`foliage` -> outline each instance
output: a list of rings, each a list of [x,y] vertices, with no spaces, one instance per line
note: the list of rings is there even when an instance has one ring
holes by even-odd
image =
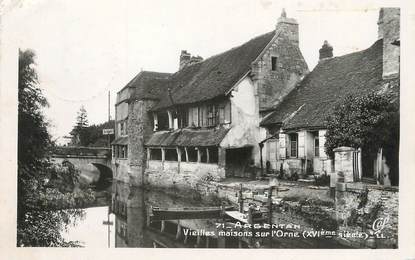
[[[70,210],[50,211],[30,211],[26,212],[22,222],[19,227],[17,234],[17,246],[42,246],[77,247],[81,244],[77,241],[65,241],[60,232],[56,232],[57,229],[62,230],[66,230],[73,223],[74,215],[79,217],[74,219],[81,219],[83,216],[83,211],[79,209],[68,209]]]
[[[365,229],[367,225],[372,223],[379,217],[380,213],[384,208],[382,201],[380,201],[375,204],[370,208],[367,206],[368,198],[368,190],[366,189],[358,195],[357,199],[359,202],[357,208],[355,208],[351,209],[350,214],[346,221],[348,225],[361,225],[363,229]]]
[[[57,189],[46,186],[51,172],[58,174],[47,158],[48,153],[54,145],[47,129],[48,125],[42,111],[48,104],[39,87],[38,77],[35,68],[35,53],[30,50],[23,51],[19,50],[18,107],[18,179],[17,246],[75,246],[79,243],[65,241],[60,233],[82,215],[82,210],[68,210],[50,211],[55,208],[64,200],[69,202],[77,197],[89,198],[90,192],[79,194],[70,193],[64,195]]]
[[[325,145],[326,153],[333,157],[333,149],[342,146],[347,146],[355,148],[362,148],[365,152],[372,153],[376,152],[381,147],[388,147],[396,151],[399,143],[399,104],[391,102],[391,96],[387,95],[381,95],[373,92],[362,96],[357,96],[349,95],[341,102],[335,106],[334,113],[327,118],[327,126],[326,141]]]
[[[103,129],[113,129],[115,124],[114,120],[111,120],[111,121],[99,124],[95,124],[88,127],[86,130],[88,134],[87,146],[96,147],[104,147],[108,146],[108,136],[104,136],[103,133]],[[110,142],[114,139],[114,135],[110,135]]]
[[[320,175],[315,175],[314,177],[315,181],[315,185],[320,186],[329,186],[330,182],[330,176],[327,174],[324,174]]]
[[[44,98],[38,85],[38,77],[34,67],[34,59],[35,55],[33,51],[29,50],[23,52],[19,50],[19,67],[18,90],[18,99],[19,103],[18,108],[18,125],[19,129],[18,134],[18,150],[19,158],[18,162],[30,172],[41,166],[42,168],[42,158],[44,158],[48,150],[47,147],[51,146],[51,140],[47,129],[48,125],[45,119],[41,109],[48,106],[47,100]]]
[[[309,199],[305,199],[303,198],[299,200],[297,205],[290,205],[289,203],[285,202],[283,207],[288,210],[304,218],[304,220],[311,224],[316,230],[322,229],[327,230],[337,230],[338,226],[337,221],[333,217],[331,213],[327,211],[324,207],[332,207],[334,206],[332,202],[327,202],[319,200]],[[289,201],[289,198],[284,197],[284,201]]]
[[[77,131],[81,134],[79,136],[80,140],[77,144],[82,146],[97,147],[104,147],[108,146],[108,136],[104,136],[103,133],[103,129],[113,129],[114,127],[114,120],[111,120],[111,121],[99,124],[95,124],[85,127],[80,131]],[[72,131],[71,130],[71,135],[72,135],[77,132],[76,127],[76,125]],[[112,134],[110,137],[110,142],[113,141],[114,137]]]
[[[88,119],[87,112],[83,105],[82,105],[80,109],[77,113],[76,123],[69,135],[73,136],[72,137],[72,143],[83,146],[86,146],[86,142],[88,141],[88,134],[86,130],[88,126]]]
[[[299,178],[299,176],[297,172],[296,171],[294,172],[287,177],[287,179],[293,181],[297,181]]]
[[[370,161],[374,159],[378,150],[382,147],[384,156],[389,167],[389,175],[392,185],[399,185],[399,129],[400,125],[399,106],[399,101],[391,102],[395,97],[391,94],[380,94],[373,92],[362,96],[355,96],[351,95],[335,106],[334,113],[327,118],[327,128],[325,148],[328,155],[332,158],[334,157],[333,149],[342,146],[346,146],[362,149],[363,164],[370,164]]]
[[[80,128],[84,128],[88,126],[87,112],[83,104],[78,112],[77,118],[76,127]]]

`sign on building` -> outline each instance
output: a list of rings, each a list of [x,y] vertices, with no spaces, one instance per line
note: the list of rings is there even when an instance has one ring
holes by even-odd
[[[103,129],[103,135],[110,135],[114,134],[114,129]]]

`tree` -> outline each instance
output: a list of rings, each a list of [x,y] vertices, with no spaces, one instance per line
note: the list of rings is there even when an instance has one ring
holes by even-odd
[[[88,145],[89,136],[89,132],[86,130],[88,126],[88,123],[87,112],[83,105],[82,105],[80,109],[77,113],[76,123],[75,125],[70,133],[72,136],[73,141],[72,142],[77,145],[86,146]]]
[[[88,127],[88,123],[87,112],[83,104],[78,112],[77,117],[76,128],[84,128]]]
[[[18,108],[18,177],[18,222],[24,218],[25,208],[25,202],[30,195],[31,185],[34,185],[33,182],[40,181],[45,178],[43,170],[47,163],[44,158],[51,143],[47,128],[47,124],[41,111],[41,109],[49,105],[43,96],[38,86],[38,77],[34,67],[35,65],[34,59],[35,55],[33,51],[29,50],[23,52],[19,49],[19,67],[18,90],[18,99],[19,103]]]
[[[332,159],[334,156],[333,149],[342,146],[347,146],[355,148],[361,148],[365,154],[373,157],[381,147],[387,160],[388,164],[391,168],[392,176],[392,182],[394,185],[398,183],[399,137],[399,102],[391,102],[397,98],[390,94],[386,94],[382,95],[375,92],[372,92],[361,96],[356,96],[350,95],[336,105],[332,114],[328,116],[326,120],[327,126],[326,141],[325,146],[326,152]]]
[[[35,53],[30,50],[23,51],[19,50],[18,99],[18,161],[17,232],[17,246],[77,246],[76,242],[65,241],[61,235],[62,231],[75,220],[81,217],[83,213],[80,209],[54,211],[49,209],[56,208],[61,201],[72,202],[75,198],[74,194],[63,194],[57,189],[48,188],[46,184],[49,176],[54,167],[47,158],[48,153],[54,145],[48,131],[48,125],[42,111],[48,104],[39,87],[38,77],[35,68]],[[81,196],[90,196],[87,192]]]
[[[38,86],[38,77],[34,67],[35,65],[34,59],[35,55],[33,51],[29,50],[23,52],[19,49],[19,67],[18,90],[18,99],[19,103],[18,108],[18,125],[19,129],[18,134],[18,162],[31,170],[33,170],[40,165],[48,149],[51,144],[51,140],[47,129],[48,125],[45,120],[42,110],[44,107],[48,106],[48,102],[42,94],[40,89]]]
[[[86,143],[88,143],[85,145],[92,147],[107,147],[108,145],[108,136],[103,135],[103,129],[113,129],[114,127],[114,120],[111,120],[111,121],[99,124],[95,124],[88,126],[85,130],[87,133],[88,139]],[[114,135],[110,135],[110,142],[114,139]]]

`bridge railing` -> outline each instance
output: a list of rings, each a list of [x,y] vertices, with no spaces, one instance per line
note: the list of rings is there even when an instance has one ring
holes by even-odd
[[[111,149],[106,147],[80,147],[62,146],[58,146],[53,149],[52,154],[55,156],[86,156],[101,157],[105,157],[110,158],[111,156]]]

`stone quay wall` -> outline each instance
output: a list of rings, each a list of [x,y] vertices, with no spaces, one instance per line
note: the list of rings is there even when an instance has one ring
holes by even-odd
[[[363,231],[371,236],[365,240],[358,237],[346,237],[342,239],[344,244],[356,247],[383,248],[398,248],[398,216],[399,202],[398,204],[399,194],[397,188],[386,188],[376,185],[368,185],[360,183],[348,183],[346,187],[345,191],[336,191],[335,206],[339,232],[352,235]]]

